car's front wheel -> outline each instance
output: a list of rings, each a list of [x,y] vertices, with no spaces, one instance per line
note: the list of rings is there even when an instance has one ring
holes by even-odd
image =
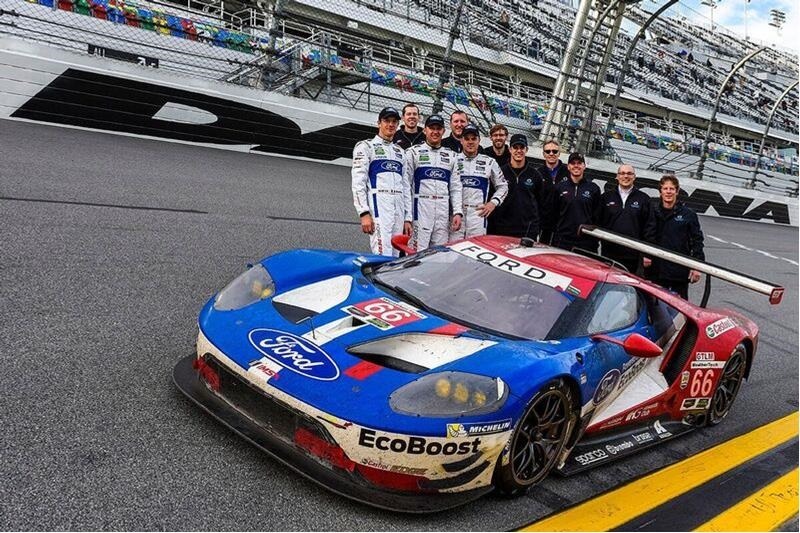
[[[724,366],[722,375],[719,380],[717,387],[712,398],[711,404],[708,415],[708,425],[715,425],[721,422],[728,414],[734,401],[737,396],[743,380],[746,368],[747,359],[746,350],[743,344],[738,344]]]
[[[497,466],[494,477],[494,484],[499,491],[508,495],[515,495],[523,493],[532,486],[544,479],[555,465],[563,450],[568,438],[574,411],[572,392],[567,384],[558,379],[543,388],[532,398],[511,437],[506,451]]]

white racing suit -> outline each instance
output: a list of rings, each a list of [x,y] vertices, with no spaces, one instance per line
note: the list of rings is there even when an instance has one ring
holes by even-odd
[[[480,216],[477,211],[480,206],[488,201],[494,202],[496,208],[502,203],[508,194],[508,184],[496,161],[487,155],[479,154],[471,158],[462,153],[457,155],[457,164],[456,169],[461,181],[463,192],[463,215],[462,226],[458,231],[450,232],[449,240],[453,241],[486,234],[486,226],[487,218]],[[495,190],[489,200],[490,185]]]
[[[391,239],[394,234],[402,234],[403,230],[405,203],[404,189],[407,185],[403,173],[403,149],[389,141],[386,141],[376,135],[373,139],[358,142],[354,148],[352,168],[352,186],[354,205],[359,216],[370,212],[374,222],[374,231],[370,236],[370,246],[374,254],[390,256],[397,256],[398,252],[392,248]]]
[[[408,245],[420,251],[429,247],[444,244],[448,241],[451,210],[453,215],[462,214],[462,186],[456,170],[456,154],[447,148],[433,148],[425,143],[411,147],[406,151],[404,172],[408,187],[405,199],[406,219],[413,221],[413,231]]]

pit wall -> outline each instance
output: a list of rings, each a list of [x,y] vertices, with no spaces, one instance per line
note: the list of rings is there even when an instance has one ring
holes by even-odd
[[[0,38],[0,118],[40,122],[200,145],[230,150],[292,157],[349,166],[354,144],[359,140],[374,136],[376,114],[328,104],[164,71],[131,57],[101,57],[69,51],[12,38]],[[794,226],[798,226],[798,200],[704,181],[681,179],[681,189],[687,204],[701,214]],[[587,172],[594,180],[606,182],[606,187],[613,187],[616,165],[607,161],[589,159]],[[637,169],[637,185],[653,197],[658,197],[658,174]],[[529,153],[540,154],[540,147],[534,144]]]

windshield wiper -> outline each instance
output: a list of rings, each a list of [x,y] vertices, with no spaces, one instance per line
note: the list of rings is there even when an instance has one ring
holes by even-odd
[[[409,303],[411,303],[418,307],[427,311],[432,313],[432,311],[419,297],[415,296],[410,293],[405,289],[399,286],[393,286],[379,282],[377,282],[388,288]]]

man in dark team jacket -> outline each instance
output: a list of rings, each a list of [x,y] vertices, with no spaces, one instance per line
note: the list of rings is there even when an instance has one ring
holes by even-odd
[[[467,125],[468,121],[466,112],[460,110],[456,110],[450,114],[450,135],[442,140],[442,146],[448,148],[454,152],[458,153],[462,152],[461,138],[464,127]]]
[[[539,232],[539,225],[542,216],[547,216],[548,207],[541,202],[547,195],[546,185],[539,174],[526,158],[528,147],[527,136],[520,134],[516,134],[511,137],[511,161],[501,169],[508,184],[508,195],[501,205],[497,207],[488,219],[488,234],[536,238]]]
[[[543,154],[544,164],[538,167],[537,170],[550,186],[549,191],[554,191],[557,184],[565,180],[568,180],[570,175],[566,165],[560,161],[560,146],[557,141],[551,139],[543,144]],[[548,244],[551,242],[553,229],[555,221],[551,216],[542,220],[542,229],[541,242]],[[548,206],[552,205],[554,199],[549,197],[546,201]]]
[[[509,163],[511,158],[510,149],[506,143],[508,132],[507,128],[501,124],[495,124],[490,130],[491,145],[484,148],[482,153],[494,159],[500,168]]]
[[[578,230],[581,225],[590,225],[594,223],[594,216],[598,208],[601,194],[599,187],[585,178],[584,174],[586,167],[584,156],[579,153],[573,153],[569,155],[567,167],[570,173],[570,179],[561,182],[555,186],[553,197],[552,215],[556,219],[552,241],[553,246],[569,250],[575,247],[597,254],[598,243],[596,239],[584,235],[578,236]]]
[[[640,240],[651,242],[655,239],[655,221],[650,197],[645,193],[634,187],[635,171],[631,165],[622,165],[618,168],[617,177],[618,186],[603,193],[600,198],[600,206],[595,218],[597,225],[620,234]],[[630,273],[638,273],[641,266],[641,254],[633,250],[607,242],[602,243],[602,254],[626,267]]]
[[[396,144],[405,150],[415,145],[422,144],[425,140],[425,136],[423,128],[419,127],[418,123],[420,118],[418,105],[412,103],[408,103],[403,107],[402,112],[403,126],[397,130],[392,140]]]
[[[678,201],[679,187],[679,180],[674,175],[664,175],[660,181],[660,201],[654,210],[655,218],[655,244],[672,251],[704,261],[703,243],[704,239],[696,213]],[[646,257],[644,263],[647,278],[664,287],[675,292],[685,299],[688,299],[688,284],[699,282],[700,272],[670,262],[653,258],[651,263]]]

